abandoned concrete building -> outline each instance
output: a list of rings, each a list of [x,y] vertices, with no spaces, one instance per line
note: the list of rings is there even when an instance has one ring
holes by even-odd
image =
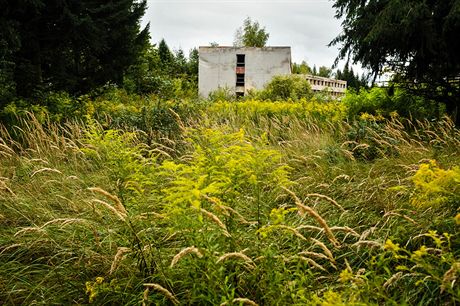
[[[347,87],[347,82],[342,80],[338,80],[334,79],[310,75],[302,75],[310,84],[313,92],[317,92],[326,91],[330,94],[335,97],[339,97],[345,94]]]
[[[202,97],[208,97],[209,93],[219,88],[228,88],[235,91],[236,96],[243,96],[251,89],[262,89],[275,75],[287,75],[291,73],[291,51],[290,47],[266,47],[262,48],[248,47],[199,47],[199,92]]]
[[[199,47],[199,94],[203,97],[208,97],[211,92],[221,88],[226,88],[234,92],[236,96],[244,96],[250,89],[262,89],[275,75],[287,75],[291,74],[291,47],[265,47],[261,48],[251,47],[214,47]],[[310,82],[313,91],[320,91],[325,90],[329,91],[332,95],[337,96],[344,94],[346,87],[346,82],[338,80],[307,75],[302,75]]]

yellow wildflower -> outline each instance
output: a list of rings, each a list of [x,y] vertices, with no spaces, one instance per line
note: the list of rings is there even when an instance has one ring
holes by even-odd
[[[392,252],[397,252],[401,249],[399,245],[392,242],[391,239],[387,239],[384,246],[384,250],[388,250]]]
[[[412,257],[413,259],[418,260],[416,259],[421,259],[421,257],[427,254],[427,250],[426,246],[422,245],[424,246],[421,246],[419,250],[413,252]]]

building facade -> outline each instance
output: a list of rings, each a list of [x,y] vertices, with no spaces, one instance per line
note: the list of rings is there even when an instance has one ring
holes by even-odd
[[[344,95],[346,91],[347,87],[347,83],[346,81],[310,75],[300,75],[303,77],[310,83],[313,92],[327,92],[335,97],[339,97]]]
[[[251,47],[199,47],[199,94],[204,97],[208,97],[209,93],[219,88],[227,88],[235,92],[236,96],[244,96],[248,90],[255,89],[262,89],[275,75],[287,75],[291,74],[291,47],[265,47],[261,48]]]

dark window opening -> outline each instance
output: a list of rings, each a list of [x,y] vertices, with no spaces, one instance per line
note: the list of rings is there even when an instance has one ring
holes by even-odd
[[[237,98],[244,97],[244,92],[236,92],[236,96]]]
[[[237,54],[236,57],[237,55],[237,60],[236,67],[245,67],[245,55],[243,54]]]
[[[245,75],[243,74],[236,74],[236,86],[245,86]]]

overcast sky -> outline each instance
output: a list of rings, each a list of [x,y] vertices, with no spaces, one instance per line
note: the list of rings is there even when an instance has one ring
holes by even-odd
[[[194,47],[209,45],[211,41],[223,45],[232,45],[235,31],[241,26],[245,17],[250,17],[265,27],[270,36],[267,45],[278,46],[291,46],[293,61],[300,62],[305,59],[310,66],[331,66],[338,52],[336,47],[327,48],[327,44],[341,32],[340,21],[334,18],[335,11],[332,7],[332,1],[326,0],[271,0],[267,1],[255,0],[148,0],[148,9],[143,20],[144,25],[149,21],[152,41],[157,42],[164,38],[172,50],[182,48],[186,54]]]

